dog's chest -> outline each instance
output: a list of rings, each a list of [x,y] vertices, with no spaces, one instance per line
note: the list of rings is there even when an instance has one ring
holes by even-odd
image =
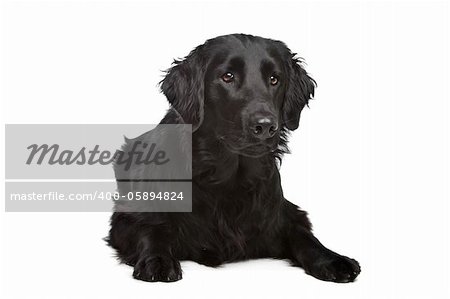
[[[260,190],[249,191],[242,188],[237,188],[227,192],[217,193],[207,192],[209,193],[194,192],[193,212],[190,218],[196,223],[195,228],[191,232],[191,237],[197,240],[202,250],[202,254],[210,254],[214,256],[220,255],[226,256],[230,259],[234,259],[243,258],[256,250],[261,250],[263,244],[274,236],[280,228],[279,209],[277,201],[273,199],[273,193]],[[258,249],[253,248],[253,244],[259,244]],[[233,256],[227,256],[232,253]]]

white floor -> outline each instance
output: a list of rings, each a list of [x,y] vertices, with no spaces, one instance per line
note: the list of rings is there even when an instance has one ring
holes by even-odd
[[[333,243],[332,248],[356,258],[361,262],[362,272],[357,281],[351,284],[336,284],[319,281],[305,274],[302,269],[291,267],[286,261],[266,260],[258,260],[231,264],[215,269],[202,266],[192,262],[182,262],[183,279],[175,283],[148,283],[131,279],[132,268],[125,265],[119,265],[113,257],[113,251],[105,245],[101,238],[105,236],[108,228],[107,224],[109,215],[105,213],[51,213],[47,214],[35,213],[10,213],[3,215],[4,230],[2,262],[3,281],[2,298],[177,298],[291,298],[295,297],[304,298],[446,298],[448,271],[443,260],[440,265],[440,256],[448,256],[437,247],[434,256],[424,252],[425,256],[405,254],[411,259],[406,264],[398,249],[399,244],[389,238],[378,244],[371,243],[374,237],[360,233],[358,228],[343,230],[340,224],[330,225],[320,234],[325,243]],[[339,216],[332,220],[339,221]]]

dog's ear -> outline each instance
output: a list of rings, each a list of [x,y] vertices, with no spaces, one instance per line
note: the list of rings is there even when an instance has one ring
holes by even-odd
[[[310,77],[304,69],[301,64],[302,61],[293,54],[289,62],[289,77],[283,107],[283,120],[284,126],[290,130],[295,130],[299,127],[300,114],[305,105],[308,105],[308,101],[314,97],[314,92],[316,85],[315,80]]]
[[[194,49],[184,60],[175,60],[171,68],[167,70],[165,78],[160,82],[162,91],[167,98],[172,108],[180,119],[180,122],[187,124],[192,124],[192,130],[195,131],[201,124],[203,120],[204,90],[204,81],[206,64],[202,50],[202,45]]]

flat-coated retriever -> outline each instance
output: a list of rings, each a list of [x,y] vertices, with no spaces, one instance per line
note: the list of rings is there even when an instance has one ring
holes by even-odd
[[[353,259],[338,254],[324,247],[312,233],[311,225],[306,213],[284,198],[281,186],[278,161],[287,150],[287,133],[298,128],[301,111],[314,94],[315,82],[304,69],[301,62],[282,42],[244,34],[232,34],[211,39],[194,49],[185,59],[175,62],[162,81],[161,88],[170,103],[171,107],[161,124],[187,123],[193,125],[192,142],[192,213],[134,213],[114,212],[111,221],[111,228],[108,239],[110,245],[115,248],[121,261],[134,267],[134,278],[146,281],[178,281],[182,276],[179,260],[190,260],[209,266],[217,266],[227,262],[258,258],[271,258],[288,259],[295,265],[303,268],[305,272],[321,280],[337,282],[353,282],[360,272],[359,263]]]

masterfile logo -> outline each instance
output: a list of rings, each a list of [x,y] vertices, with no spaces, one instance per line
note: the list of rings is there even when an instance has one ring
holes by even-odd
[[[192,146],[191,145],[192,133],[190,125],[78,125],[73,124],[53,125],[6,125],[6,160],[5,205],[6,211],[102,211],[121,210],[129,212],[186,212],[191,211]]]

